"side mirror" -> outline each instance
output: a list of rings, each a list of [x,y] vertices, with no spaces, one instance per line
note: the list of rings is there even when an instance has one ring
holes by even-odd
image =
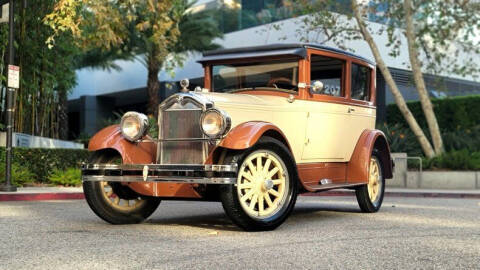
[[[321,92],[324,88],[324,84],[320,81],[317,80],[313,82],[309,89],[310,89],[310,93],[313,94],[317,94]]]

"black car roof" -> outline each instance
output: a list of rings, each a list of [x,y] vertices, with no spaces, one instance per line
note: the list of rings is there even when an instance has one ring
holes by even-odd
[[[311,48],[332,52],[345,55],[351,57],[364,61],[375,66],[375,63],[361,56],[339,49],[321,45],[308,43],[295,43],[293,44],[273,44],[267,45],[232,48],[207,51],[203,53],[203,57],[197,62],[202,63],[209,61],[233,59],[252,57],[257,57],[277,55],[294,55],[305,58],[307,54],[306,49]]]

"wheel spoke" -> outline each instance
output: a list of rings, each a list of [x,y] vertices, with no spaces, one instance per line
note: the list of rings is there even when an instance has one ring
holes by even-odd
[[[265,201],[266,201],[268,206],[270,207],[274,204],[273,203],[271,199],[269,194],[265,194],[264,197]]]
[[[252,188],[250,191],[245,194],[245,195],[241,197],[241,201],[246,202],[247,199],[251,198],[252,194],[253,196],[254,191]]]
[[[258,156],[256,160],[256,171],[259,172],[263,171],[262,160],[261,156]]]
[[[255,193],[252,198],[250,202],[249,208],[251,209],[249,210],[253,210],[258,200],[258,195],[259,194]]]
[[[276,180],[272,180],[273,184],[275,185],[279,185],[283,183],[283,180],[281,179],[274,179]]]
[[[251,174],[255,173],[257,172],[251,160],[248,160],[247,165],[249,168]]]
[[[271,179],[272,176],[276,174],[279,170],[279,169],[278,167],[274,167],[271,171],[270,170],[266,177],[267,179]]]
[[[238,185],[239,189],[251,189],[253,186],[253,184],[249,182],[245,182],[247,183],[243,183]]]
[[[271,163],[271,159],[267,159],[267,161],[266,161],[264,166],[263,171],[265,174],[267,173],[270,167]]]
[[[255,181],[254,180],[254,178],[250,172],[242,172],[241,177],[242,179],[242,177],[246,179],[251,182]]]
[[[258,197],[258,206],[259,214],[262,215],[264,211],[264,194],[260,194]]]
[[[269,193],[278,198],[279,196],[280,198],[280,193],[273,189],[268,190]]]

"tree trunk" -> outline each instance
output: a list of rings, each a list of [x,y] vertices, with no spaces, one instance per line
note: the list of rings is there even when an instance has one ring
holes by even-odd
[[[155,116],[153,117],[157,117],[157,113],[159,102],[158,94],[160,89],[160,83],[158,79],[158,75],[160,70],[160,63],[153,52],[147,55],[148,78],[147,83],[147,88],[149,101],[148,102],[147,113]]]
[[[435,156],[435,153],[430,143],[411,112],[408,107],[391,74],[382,57],[376,44],[366,26],[361,14],[356,0],[352,0],[352,6],[354,13],[354,15],[360,30],[365,40],[370,47],[379,68],[394,97],[396,104],[419,142],[425,155],[430,158]]]
[[[409,56],[414,80],[419,97],[426,119],[432,139],[436,154],[438,155],[444,152],[444,148],[439,126],[429,96],[422,73],[421,65],[418,58],[418,53],[415,38],[415,33],[412,15],[412,5],[411,0],[405,0],[404,4],[406,27],[406,37],[407,39]]]
[[[67,102],[67,91],[63,89],[59,89],[58,94],[59,92],[58,117],[58,135],[59,139],[66,140],[68,139],[68,123]]]

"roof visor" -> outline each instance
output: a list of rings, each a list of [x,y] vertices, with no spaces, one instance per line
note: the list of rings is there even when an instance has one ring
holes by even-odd
[[[211,55],[207,54],[203,54],[206,55],[197,62],[201,63],[211,61],[237,59],[250,58],[270,56],[278,56],[282,55],[289,56],[296,56],[300,58],[306,58],[307,53],[305,48],[292,48],[290,49],[285,49],[265,51],[249,52],[237,52],[221,54],[213,54]]]

